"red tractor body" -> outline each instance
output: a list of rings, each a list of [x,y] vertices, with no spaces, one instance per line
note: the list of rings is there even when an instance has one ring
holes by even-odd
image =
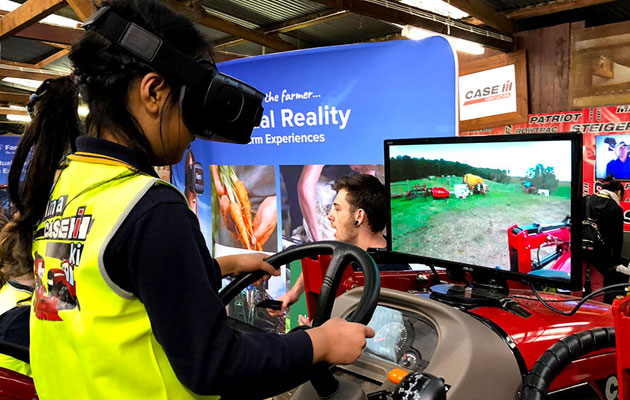
[[[614,326],[613,316],[610,305],[589,300],[572,316],[562,316],[547,309],[537,300],[531,290],[512,288],[507,296],[513,299],[530,316],[524,317],[497,307],[490,306],[468,307],[462,311],[484,322],[494,334],[501,335],[513,348],[513,353],[523,371],[529,371],[544,352],[560,339],[573,334],[595,328]],[[616,352],[614,347],[600,351],[594,352],[574,361],[557,376],[550,385],[549,392],[559,397],[548,397],[552,399],[615,399],[617,387],[616,366]],[[430,287],[437,278],[432,271],[403,271],[381,272],[381,287],[392,289],[414,295],[428,297]],[[306,296],[309,315],[314,315],[320,287],[330,260],[330,256],[320,256],[318,260],[310,259],[302,259]],[[560,310],[568,312],[577,304],[577,298],[562,294],[552,293],[541,293],[541,297]],[[343,276],[337,295],[357,286],[362,286],[364,279],[363,274],[348,267]],[[446,272],[441,270],[437,272],[440,280],[446,280]],[[562,397],[558,393],[569,390],[568,394],[574,397]],[[510,286],[518,287],[518,283]]]
[[[546,270],[559,271],[569,276],[571,269],[570,244],[570,224],[567,220],[559,223],[547,225],[536,224],[520,227],[516,225],[511,226],[507,231],[510,262],[510,268],[512,272],[529,273],[543,269]],[[532,255],[533,251],[536,255],[535,259]]]

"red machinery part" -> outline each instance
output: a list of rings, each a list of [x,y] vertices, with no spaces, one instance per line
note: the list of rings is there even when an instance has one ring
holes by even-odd
[[[514,344],[516,349],[515,354],[520,354],[525,368],[529,371],[544,352],[560,339],[579,332],[614,325],[610,305],[594,301],[590,301],[583,305],[577,313],[570,317],[562,316],[547,309],[536,299],[532,292],[516,282],[509,282],[510,290],[508,297],[512,297],[524,310],[532,314],[529,318],[523,318],[515,314],[496,307],[480,307],[469,310],[470,314],[476,315],[497,333],[506,335]],[[593,352],[572,362],[554,379],[549,388],[550,392],[586,383],[598,393],[599,398],[607,399],[606,391],[608,387],[615,388],[618,380],[613,374],[616,370],[616,353],[614,348]],[[397,271],[395,272],[381,272],[381,287],[406,292],[421,294],[426,292],[433,283],[433,273],[429,271]],[[312,316],[317,305],[317,297],[331,257],[320,255],[318,259],[302,259],[304,281],[308,312]],[[577,298],[555,293],[540,293],[541,297],[562,311],[569,312],[577,303]],[[337,295],[362,284],[362,273],[354,271],[349,266],[342,279]],[[439,270],[440,280],[448,281],[445,271]],[[627,359],[630,360],[630,350],[626,351]],[[625,364],[630,369],[630,361]],[[624,337],[619,332],[617,337]]]
[[[305,258],[301,260],[308,314],[310,318],[315,314],[315,310],[317,306],[317,300],[331,257],[330,255],[320,255],[317,259]],[[430,286],[434,283],[435,275],[430,271],[406,270],[408,271],[392,271],[388,272],[384,271],[380,272],[381,286],[404,292],[414,291],[419,292],[427,291]],[[358,271],[354,271],[352,267],[348,266],[343,275],[337,292],[337,296],[353,288],[363,286],[364,284],[364,274]],[[448,279],[444,270],[437,270],[438,280],[447,281]]]
[[[551,346],[559,340],[572,334],[596,328],[613,326],[613,322],[609,305],[593,301],[586,302],[576,314],[570,317],[562,316],[547,309],[534,297],[530,290],[517,290],[511,289],[509,296],[518,296],[516,300],[522,308],[531,313],[530,317],[524,319],[514,314],[495,307],[482,307],[470,310],[470,313],[483,317],[486,321],[491,321],[508,335],[514,342],[523,358],[528,371],[530,371],[540,356]],[[582,382],[590,382],[594,388],[602,391],[598,383],[607,381],[610,377],[611,371],[615,371],[616,354],[614,348],[591,353],[587,356],[574,361],[561,372],[553,381],[548,390],[553,391],[557,389],[571,387]],[[545,292],[540,294],[543,299],[550,302],[555,307],[568,313],[578,302],[569,300],[566,295]]]
[[[537,229],[533,229],[532,226],[525,227],[521,227],[514,225],[507,229],[509,253],[510,255],[510,267],[513,272],[528,273],[532,272],[533,266],[532,251],[547,246],[557,246],[557,251],[560,252],[559,256],[553,264],[551,269],[564,271],[570,273],[570,254],[569,250],[570,236],[570,228],[568,224],[562,223],[545,227],[542,226]]]
[[[630,338],[630,297],[627,296],[620,300],[616,299],[613,303],[612,310],[615,326],[617,357],[617,368],[619,400],[630,400],[630,344],[627,339]]]
[[[4,368],[0,368],[0,400],[19,400],[30,399],[35,400],[39,399],[34,386],[33,380],[29,377],[13,371]]]
[[[430,190],[434,199],[438,199],[447,198],[450,196],[450,192],[445,188],[441,187],[435,187]]]

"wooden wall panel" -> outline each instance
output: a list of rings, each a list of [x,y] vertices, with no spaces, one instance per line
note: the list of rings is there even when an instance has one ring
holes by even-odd
[[[619,23],[573,30],[571,40],[572,44],[569,95],[569,106],[575,108],[593,107],[624,104],[630,104],[630,22],[626,21]]]
[[[550,27],[517,33],[517,49],[526,49],[527,53],[529,113],[548,113],[568,110],[569,49],[571,24],[563,24]]]

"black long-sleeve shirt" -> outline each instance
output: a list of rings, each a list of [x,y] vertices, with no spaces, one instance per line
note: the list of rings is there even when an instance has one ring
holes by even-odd
[[[623,210],[616,202],[607,196],[591,195],[586,198],[586,216],[597,221],[598,228],[603,238],[606,248],[606,253],[603,255],[602,264],[603,269],[609,269],[615,266],[621,262],[621,255],[623,244],[624,221]]]
[[[210,255],[201,232],[197,218],[190,210],[182,196],[170,187],[158,185],[148,191],[123,222],[108,245],[104,255],[104,266],[112,281],[123,289],[136,295],[146,308],[156,338],[162,346],[179,380],[194,392],[200,394],[218,394],[241,399],[265,397],[294,387],[308,378],[312,362],[312,344],[308,335],[304,332],[281,335],[271,333],[241,334],[234,331],[227,325],[225,309],[217,294],[221,279],[221,273],[217,262]],[[121,160],[144,172],[156,175],[151,167],[140,162],[131,151],[114,143],[92,138],[80,138],[77,142],[77,149],[84,152],[104,154]]]

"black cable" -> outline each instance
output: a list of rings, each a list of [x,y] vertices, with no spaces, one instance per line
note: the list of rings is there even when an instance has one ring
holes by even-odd
[[[440,279],[439,274],[436,269],[434,265],[432,264],[430,264],[428,265],[434,276],[434,281],[437,285],[438,284],[440,283]]]
[[[557,309],[548,304],[539,294],[534,285],[535,284],[530,285],[533,293],[540,302],[547,308],[552,311],[560,314],[566,316],[571,316],[575,314],[578,310],[585,302],[591,298],[596,296],[602,293],[614,291],[620,291],[618,290],[612,290],[623,288],[630,287],[630,283],[626,283],[614,284],[594,291],[588,295],[582,298],[570,312],[565,312]]]
[[[533,301],[538,301],[538,299],[534,297],[529,296],[525,296],[515,295],[510,297],[513,299],[521,299]],[[546,303],[562,302],[566,302],[567,300],[568,299],[549,299],[544,301],[548,302]],[[580,298],[575,297],[577,298],[571,299],[569,299],[569,301],[576,301]]]

